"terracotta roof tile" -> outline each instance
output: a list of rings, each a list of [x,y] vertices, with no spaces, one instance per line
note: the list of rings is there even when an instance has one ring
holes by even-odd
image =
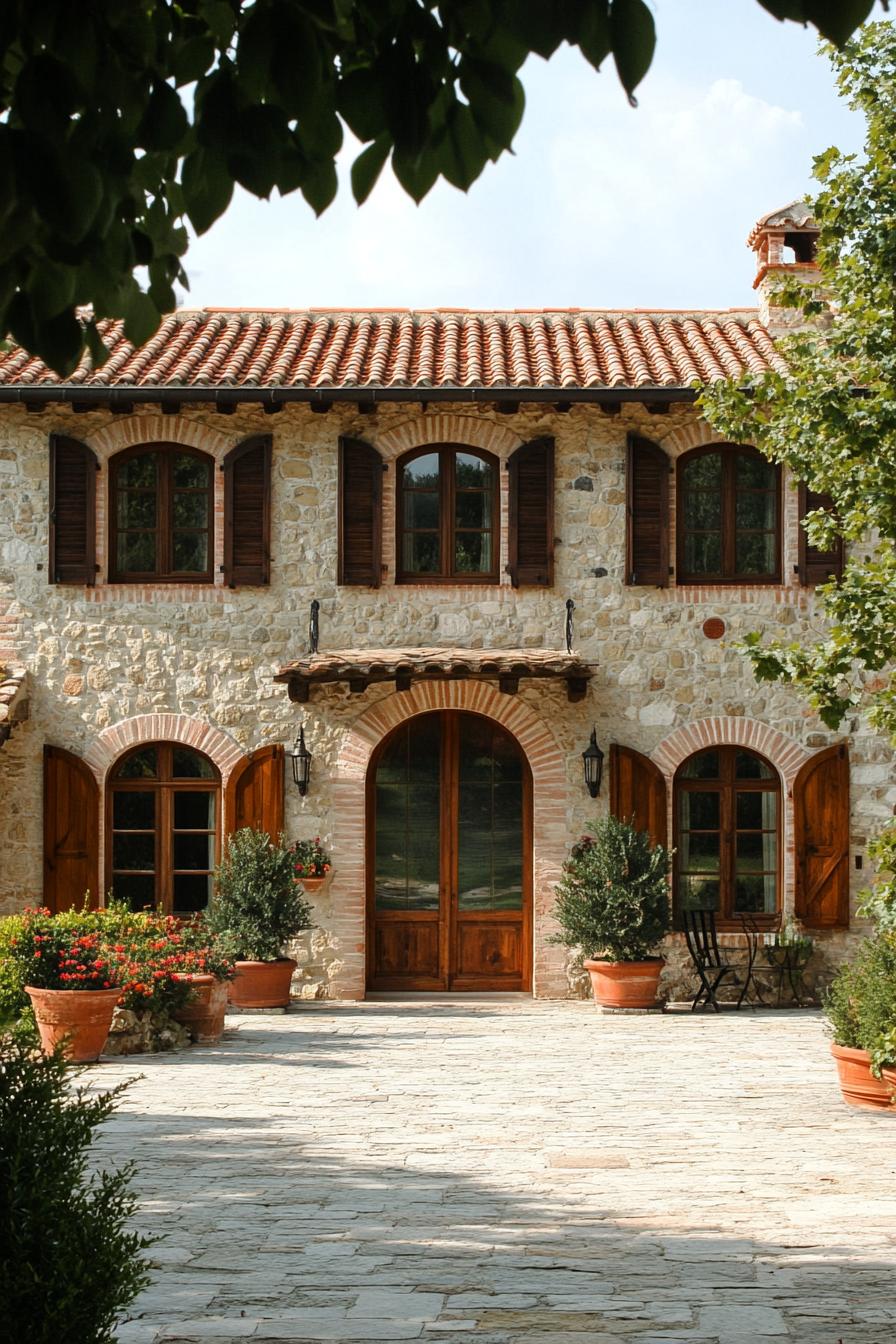
[[[0,387],[160,388],[165,387],[418,388],[661,389],[785,368],[754,309],[711,312],[578,310],[481,312],[451,310],[409,311],[364,310],[249,311],[223,309],[179,311],[166,317],[156,335],[138,350],[126,341],[119,321],[99,324],[111,357],[95,371],[86,357],[67,381],[61,379],[15,345],[0,354]]]

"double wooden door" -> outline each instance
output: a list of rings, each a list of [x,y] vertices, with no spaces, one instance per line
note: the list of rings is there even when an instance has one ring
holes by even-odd
[[[531,772],[518,744],[501,726],[474,714],[448,711],[411,718],[388,738],[372,762],[368,782],[368,984],[371,989],[440,990],[529,990],[531,982]]]

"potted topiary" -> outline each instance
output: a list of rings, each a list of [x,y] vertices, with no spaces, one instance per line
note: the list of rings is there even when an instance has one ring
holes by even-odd
[[[896,1061],[896,932],[881,930],[862,943],[853,961],[842,966],[835,976],[823,1005],[833,1037],[831,1050],[836,1062],[843,1099],[850,1105],[890,1110],[896,1098],[896,1077],[892,1071]]]
[[[235,976],[230,987],[230,1000],[233,1006],[250,1008],[279,1008],[288,1006],[291,980],[297,962],[282,955],[284,945],[300,931],[311,926],[311,911],[295,881],[293,851],[284,845],[282,836],[277,844],[265,833],[247,827],[234,833],[228,841],[224,858],[214,873],[215,894],[206,917],[209,930],[220,936],[222,948],[235,959]]]
[[[665,962],[661,956],[650,955],[671,927],[668,889],[669,853],[663,846],[652,846],[649,837],[631,824],[609,816],[597,824],[594,836],[583,836],[572,848],[564,865],[554,913],[561,930],[552,940],[577,950],[591,978],[596,1004],[611,1008],[648,1008],[656,1006],[659,978]]]

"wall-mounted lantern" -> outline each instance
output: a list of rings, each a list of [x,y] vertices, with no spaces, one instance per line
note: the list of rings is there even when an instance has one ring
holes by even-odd
[[[585,782],[591,797],[595,798],[599,795],[603,772],[604,754],[598,745],[596,737],[596,728],[592,728],[589,745],[582,754],[584,769]]]
[[[302,725],[292,747],[286,753],[291,761],[293,778],[300,795],[305,796],[308,790],[312,757],[306,746],[304,736],[304,730]]]

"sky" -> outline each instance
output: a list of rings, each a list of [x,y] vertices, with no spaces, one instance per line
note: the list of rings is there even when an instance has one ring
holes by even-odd
[[[638,91],[638,109],[630,108],[610,62],[596,73],[577,52],[564,47],[548,62],[532,56],[522,70],[527,108],[511,154],[490,165],[466,195],[440,182],[419,207],[406,197],[388,168],[362,208],[351,197],[347,174],[357,146],[342,151],[338,199],[318,220],[299,194],[263,203],[238,189],[228,213],[190,247],[186,262],[191,288],[182,305],[247,307],[722,308],[753,305],[754,260],[744,241],[755,219],[812,189],[811,158],[833,143],[847,151],[860,149],[864,122],[838,98],[828,61],[818,53],[816,32],[776,21],[754,0],[651,0],[659,37],[654,64]]]

